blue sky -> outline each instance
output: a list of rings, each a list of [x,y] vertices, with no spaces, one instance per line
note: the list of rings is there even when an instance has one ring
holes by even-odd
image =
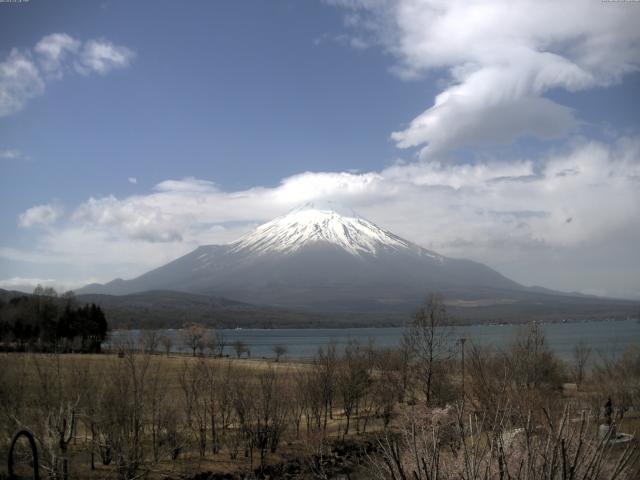
[[[130,67],[101,78],[88,79],[78,76],[47,86],[47,93],[30,103],[28,108],[2,122],[4,143],[19,146],[35,158],[47,158],[52,166],[30,192],[24,192],[26,208],[34,199],[34,192],[41,192],[40,201],[47,201],[52,192],[44,185],[53,180],[63,181],[71,174],[84,180],[69,200],[80,201],[97,192],[127,194],[126,176],[137,176],[147,187],[167,178],[194,176],[210,179],[228,188],[244,188],[257,184],[276,184],[281,178],[304,170],[353,168],[360,169],[380,168],[398,155],[388,137],[389,131],[419,111],[414,98],[436,93],[430,85],[400,82],[385,72],[385,58],[378,50],[354,51],[334,42],[314,43],[327,33],[341,31],[340,12],[318,2],[157,2],[151,15],[145,2],[113,2],[102,5],[92,2],[62,2],[36,2],[4,8],[10,16],[3,16],[2,46],[32,47],[47,32],[65,32],[75,38],[106,38],[137,53]]]
[[[640,260],[628,261],[640,237],[638,102],[640,95],[639,5],[602,2],[519,2],[514,10],[507,2],[363,1],[94,2],[34,0],[0,6],[0,286],[27,288],[41,280],[67,289],[89,281],[134,276],[205,243],[229,242],[258,224],[312,198],[338,198],[382,226],[440,253],[483,261],[522,283],[626,297],[640,297]]]

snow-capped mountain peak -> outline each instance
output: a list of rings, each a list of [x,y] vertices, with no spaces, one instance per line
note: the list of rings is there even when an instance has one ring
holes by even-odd
[[[262,225],[229,246],[231,251],[261,254],[273,252],[284,253],[291,253],[306,245],[323,242],[335,245],[354,255],[375,255],[382,251],[415,249],[419,247],[381,228],[361,217],[352,210],[333,202],[311,202],[295,209],[284,215]]]
[[[484,300],[488,288],[498,289],[494,295],[504,295],[504,289],[523,289],[519,285],[487,267],[467,260],[450,259],[420,247],[381,228],[349,209],[334,203],[314,202],[300,207],[263,225],[231,244],[202,246],[184,256],[133,279],[101,286],[93,286],[82,293],[131,293],[152,290],[175,290],[208,295],[212,294],[251,303],[286,307],[354,311],[370,308],[377,313],[381,309],[414,308],[427,291],[446,290],[449,295],[458,291],[466,300],[473,291]]]

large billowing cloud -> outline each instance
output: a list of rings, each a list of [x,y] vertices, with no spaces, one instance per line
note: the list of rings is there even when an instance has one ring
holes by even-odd
[[[161,182],[148,194],[119,198],[112,196],[92,198],[77,206],[60,226],[48,229],[35,250],[0,248],[0,257],[34,263],[57,263],[86,266],[83,278],[98,275],[105,281],[117,275],[132,277],[203,244],[231,242],[258,224],[312,199],[339,200],[383,227],[424,246],[450,256],[468,257],[485,262],[524,283],[539,283],[553,288],[576,289],[613,295],[637,296],[640,283],[640,261],[634,253],[640,240],[640,138],[623,138],[610,145],[585,140],[540,158],[458,165],[425,162],[395,165],[381,171],[360,173],[308,172],[285,178],[276,187],[257,187],[241,191],[223,191],[213,182],[191,178]]]
[[[461,146],[506,144],[519,137],[530,136],[546,139],[564,136],[579,122],[574,111],[544,96],[555,88],[571,92],[616,84],[628,73],[640,68],[640,8],[623,2],[531,0],[332,0],[328,3],[339,5],[347,9],[346,23],[357,39],[366,33],[397,60],[393,70],[402,77],[415,78],[429,76],[445,82],[435,101],[403,129],[393,133],[392,138],[400,148],[417,147],[423,157]]]
[[[94,73],[103,75],[115,69],[123,68],[129,65],[134,57],[134,52],[125,47],[116,45],[106,40],[89,40],[84,43],[64,33],[55,33],[44,37],[30,50],[12,49],[6,58],[0,62],[0,117],[11,115],[21,110],[29,100],[44,93],[46,85],[51,81],[61,79],[66,74],[73,72],[88,75]]]

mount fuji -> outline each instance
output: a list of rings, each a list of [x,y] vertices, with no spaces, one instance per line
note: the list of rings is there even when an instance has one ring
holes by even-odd
[[[80,290],[79,294],[94,293],[120,295],[156,290],[168,290],[227,297],[238,301],[282,307],[334,311],[398,311],[414,307],[428,291],[442,292],[446,298],[463,302],[505,302],[517,292],[524,292],[528,289],[482,264],[468,260],[452,259],[421,247],[390,232],[361,217],[351,210],[330,202],[322,203],[309,203],[262,225],[231,244],[202,246],[182,257],[131,280],[118,279],[103,285],[92,284]]]

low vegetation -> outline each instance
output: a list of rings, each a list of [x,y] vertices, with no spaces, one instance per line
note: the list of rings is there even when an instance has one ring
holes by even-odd
[[[185,479],[226,478],[292,478],[471,479],[635,479],[640,475],[637,439],[617,444],[618,432],[632,433],[640,423],[640,349],[632,348],[619,357],[593,358],[584,344],[578,347],[573,362],[563,363],[552,354],[538,325],[525,326],[505,349],[488,349],[475,346],[471,338],[451,348],[445,310],[439,297],[430,297],[416,314],[399,349],[385,350],[353,341],[344,346],[326,345],[307,363],[288,362],[280,346],[273,346],[273,360],[247,359],[245,344],[225,345],[224,340],[194,324],[184,329],[179,341],[190,347],[187,355],[176,355],[153,331],[142,337],[138,345],[123,344],[110,354],[80,354],[0,353],[0,455],[6,459],[13,434],[21,429],[33,432],[38,448],[41,474],[53,479],[82,478],[181,478]],[[14,457],[22,470],[30,469],[26,442],[19,440]]]

